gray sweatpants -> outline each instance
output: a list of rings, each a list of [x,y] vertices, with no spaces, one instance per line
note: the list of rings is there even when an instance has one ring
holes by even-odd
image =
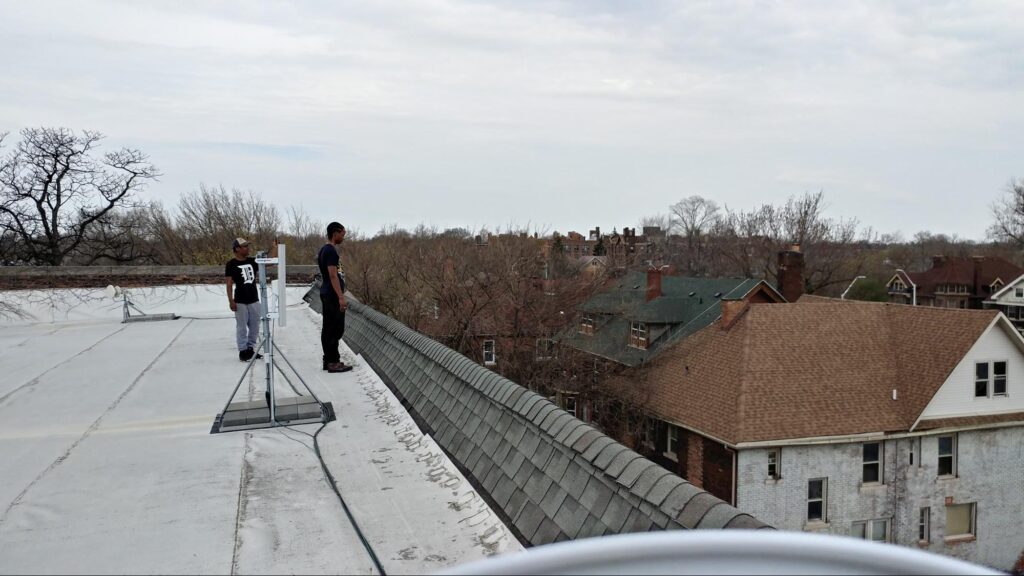
[[[243,351],[247,349],[255,349],[258,342],[259,332],[260,310],[260,302],[249,304],[237,304],[235,313],[236,319],[236,340],[239,351]]]

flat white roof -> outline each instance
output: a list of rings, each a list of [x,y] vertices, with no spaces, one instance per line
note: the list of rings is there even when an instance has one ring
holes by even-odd
[[[176,321],[120,324],[120,305],[107,299],[101,291],[0,292],[0,298],[35,313],[35,321],[0,320],[0,572],[151,573],[373,573],[373,566],[322,473],[310,439],[319,425],[209,435],[210,427],[244,369],[234,345],[233,324],[221,286],[133,290],[134,302],[146,312],[175,312],[187,317]],[[423,435],[378,376],[343,344],[342,353],[357,369],[342,375],[320,371],[319,316],[300,303],[301,289],[288,294],[294,303],[286,327],[276,331],[277,342],[320,398],[333,403],[338,418],[318,436],[324,457],[361,528],[389,573],[426,573],[498,553],[522,550],[518,542],[431,439]],[[263,395],[263,366],[259,362],[235,400],[260,399]],[[279,377],[278,394],[293,394]]]

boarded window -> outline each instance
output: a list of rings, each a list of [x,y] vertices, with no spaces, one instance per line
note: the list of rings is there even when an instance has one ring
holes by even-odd
[[[976,506],[973,502],[968,504],[959,504],[946,506],[946,537],[956,537],[971,536],[975,535],[976,513]]]

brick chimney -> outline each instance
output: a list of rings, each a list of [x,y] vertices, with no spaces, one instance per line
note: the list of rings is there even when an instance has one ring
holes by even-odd
[[[804,257],[799,244],[793,244],[789,250],[780,251],[778,257],[778,290],[787,302],[796,302],[804,292],[804,280],[803,276],[804,266]]]
[[[729,330],[747,309],[750,304],[745,300],[723,300],[720,302],[721,312],[721,321],[720,325],[723,330]]]
[[[983,271],[985,257],[980,255],[972,255],[973,281],[973,285],[971,289],[973,294],[982,294],[981,278]]]
[[[662,296],[662,271],[660,268],[652,267],[647,270],[647,284],[645,301],[648,302]]]

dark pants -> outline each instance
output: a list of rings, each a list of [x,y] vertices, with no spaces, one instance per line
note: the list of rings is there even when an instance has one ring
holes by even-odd
[[[343,336],[345,327],[345,312],[340,309],[338,297],[321,295],[323,323],[321,337],[324,361],[326,363],[335,363],[340,361],[339,343]]]

